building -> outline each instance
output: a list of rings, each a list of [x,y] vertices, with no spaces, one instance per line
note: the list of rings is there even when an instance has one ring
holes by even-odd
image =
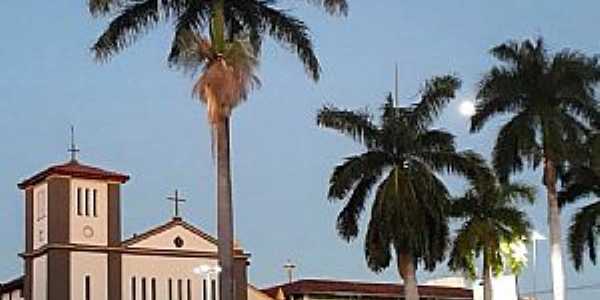
[[[217,281],[218,273],[216,239],[177,216],[165,223],[126,240],[121,240],[121,185],[129,181],[129,176],[80,163],[74,159],[66,163],[50,167],[21,182],[18,186],[24,192],[25,210],[25,251],[20,255],[24,262],[24,275],[0,287],[1,300],[105,300],[109,299],[152,300],[160,299],[169,300],[218,300]],[[235,253],[236,300],[248,300],[247,270],[250,255],[236,244]]]
[[[404,287],[398,284],[384,283],[371,283],[352,281],[326,280],[319,279],[311,279],[307,280],[299,280],[261,290],[265,293],[276,300],[385,300],[393,300],[404,299]],[[418,288],[422,300],[473,300],[473,291],[465,288],[449,287],[430,285],[420,285]]]
[[[25,210],[25,251],[19,255],[24,261],[24,274],[9,282],[0,285],[0,300],[214,300],[218,300],[218,257],[216,239],[177,216],[180,199],[177,194],[173,198],[175,205],[175,216],[163,224],[127,239],[122,240],[121,186],[129,180],[130,176],[81,163],[74,157],[66,163],[52,166],[19,183],[18,187],[24,192]],[[403,289],[402,285],[326,280],[302,280],[261,290],[248,284],[247,275],[250,254],[245,251],[236,243],[234,251],[235,259],[235,288],[236,300],[282,300],[351,299],[366,298],[375,300],[402,299]],[[420,285],[419,289],[424,300],[473,300],[473,292],[468,289]]]

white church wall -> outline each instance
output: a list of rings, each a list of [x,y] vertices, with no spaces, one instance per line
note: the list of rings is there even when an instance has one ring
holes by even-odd
[[[170,257],[125,254],[122,258],[122,300],[130,300],[132,297],[132,278],[136,277],[136,296],[141,300],[142,286],[141,282],[144,277],[146,281],[146,289],[149,300],[150,298],[151,280],[155,278],[156,284],[156,293],[157,299],[168,299],[168,282],[171,278],[173,285],[173,299],[188,299],[187,290],[187,280],[191,280],[192,300],[200,300],[201,290],[201,282],[200,275],[194,273],[193,269],[201,265],[207,265],[213,267],[217,266],[217,260],[206,258]],[[182,280],[182,298],[176,296],[178,292],[177,283],[178,280]]]
[[[90,293],[91,299],[98,300],[107,300],[107,270],[107,254],[101,253],[77,252],[71,252],[70,256],[71,288],[70,294],[72,299],[84,299],[85,291],[85,277],[89,275],[90,281]]]
[[[47,200],[48,198],[47,193],[48,187],[47,183],[43,183],[38,185],[34,187],[33,192],[34,201],[33,202],[33,249],[37,249],[46,244],[48,239],[47,226]]]
[[[107,200],[108,186],[106,182],[91,180],[71,179],[71,189],[70,238],[72,243],[102,246],[107,245],[108,237],[108,230],[107,226],[108,220],[108,205]],[[85,215],[85,192],[86,188],[89,192],[89,215]],[[96,201],[96,216],[93,216],[92,208],[93,204],[91,198],[93,198],[93,191],[97,190]],[[78,211],[78,188],[82,191],[82,200],[81,215]]]
[[[217,252],[217,246],[193,233],[182,226],[175,226],[175,227],[150,237],[135,244],[129,247],[135,247],[166,250],[164,249],[172,249],[198,251]],[[175,248],[174,240],[179,237],[185,242],[181,248]]]
[[[47,255],[43,255],[33,259],[33,275],[32,300],[46,300],[47,298]]]

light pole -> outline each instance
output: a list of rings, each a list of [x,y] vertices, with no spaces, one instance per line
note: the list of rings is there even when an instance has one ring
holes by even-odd
[[[530,235],[530,237],[532,241],[533,263],[532,261],[533,267],[533,298],[537,300],[537,289],[536,276],[537,270],[536,266],[537,256],[537,241],[542,240],[546,240],[546,237],[541,234],[537,231],[533,230]]]
[[[212,296],[213,291],[212,286],[213,288],[212,279],[214,276],[215,280],[215,287],[217,287],[216,282],[219,274],[222,270],[220,266],[201,265],[193,269],[194,273],[200,276],[201,287],[206,290],[206,299],[201,300],[213,300],[213,294]],[[215,288],[215,292],[214,299],[218,300],[217,288]],[[203,290],[201,289],[199,294],[204,296]],[[204,286],[208,283],[208,287]],[[205,285],[204,280],[207,280]]]

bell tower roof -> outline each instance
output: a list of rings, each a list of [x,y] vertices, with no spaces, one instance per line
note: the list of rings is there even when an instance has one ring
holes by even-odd
[[[108,171],[100,168],[87,165],[80,163],[76,160],[70,160],[69,162],[62,164],[52,166],[32,176],[18,184],[19,189],[25,189],[40,182],[53,175],[66,176],[77,178],[113,181],[124,183],[129,180],[129,176],[112,171]]]

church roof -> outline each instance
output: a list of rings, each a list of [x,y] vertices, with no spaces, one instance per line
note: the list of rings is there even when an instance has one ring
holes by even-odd
[[[363,296],[387,298],[396,298],[404,296],[404,286],[399,284],[385,283],[372,283],[353,281],[344,281],[317,279],[309,279],[305,280],[300,280],[285,284],[261,290],[273,298],[277,298],[277,293],[281,290],[286,296],[295,295],[334,295],[357,296]],[[472,290],[461,288],[457,288],[437,286],[419,286],[418,289],[421,297],[431,298],[437,298],[439,297],[453,299],[473,299],[473,294]]]
[[[34,185],[42,181],[52,175],[57,175],[68,176],[87,179],[108,180],[124,183],[129,180],[129,176],[115,172],[105,170],[95,167],[79,163],[77,160],[72,160],[66,163],[52,166],[34,175],[18,184],[19,189],[24,189],[32,185]]]
[[[24,277],[22,276],[6,283],[4,283],[0,284],[0,295],[5,294],[3,293],[8,293],[12,292],[16,290],[21,290],[23,289]]]
[[[166,223],[153,228],[145,232],[140,234],[136,234],[132,237],[122,242],[122,246],[130,246],[152,237],[168,230],[177,226],[180,226],[188,230],[194,234],[202,238],[215,245],[217,245],[217,239],[209,234],[206,233],[200,229],[188,223],[179,217],[173,217],[170,221]],[[238,242],[236,240],[234,247],[236,252],[240,252],[241,248]]]

